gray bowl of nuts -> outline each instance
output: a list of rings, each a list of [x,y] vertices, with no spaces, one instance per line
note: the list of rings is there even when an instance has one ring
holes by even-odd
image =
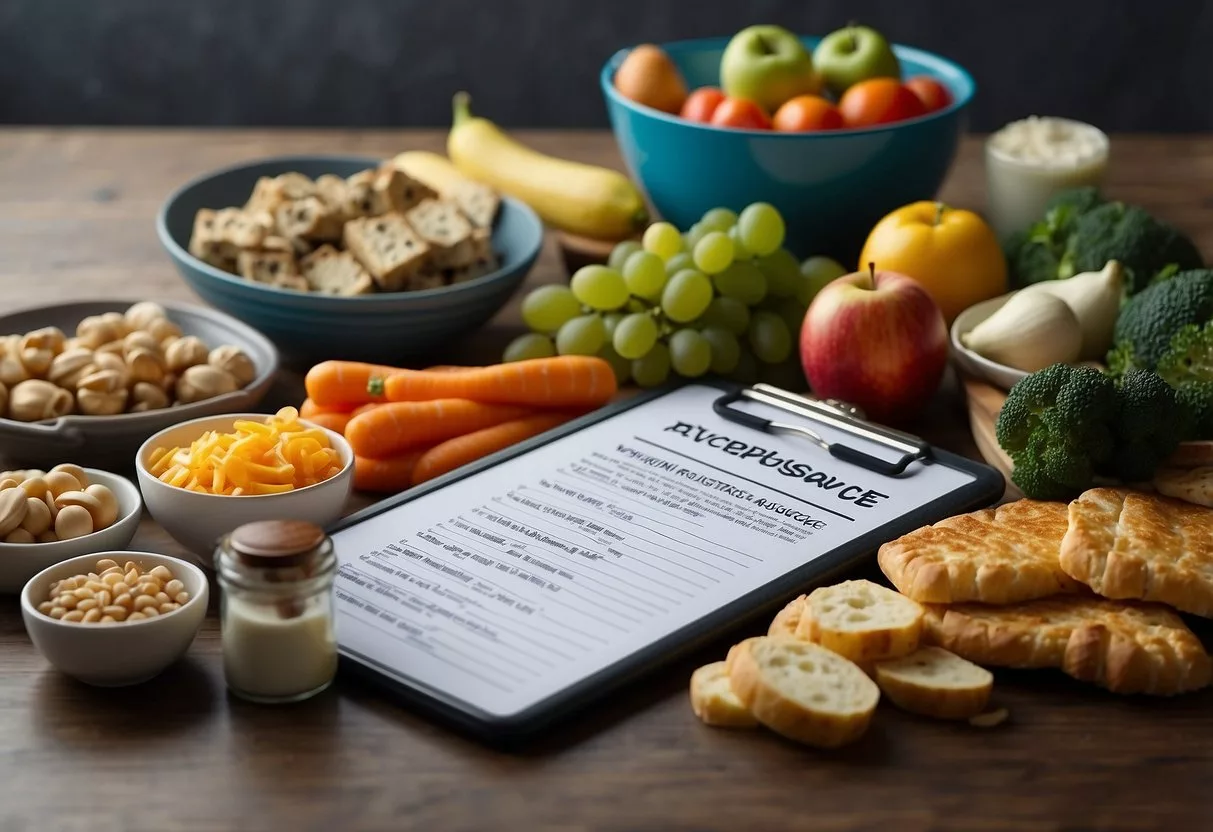
[[[254,329],[223,313],[189,304],[110,301],[89,301],[36,307],[0,316],[0,456],[8,467],[49,468],[65,460],[96,468],[123,470],[131,467],[137,449],[148,436],[176,423],[208,415],[255,410],[273,382],[280,355],[271,342]]]

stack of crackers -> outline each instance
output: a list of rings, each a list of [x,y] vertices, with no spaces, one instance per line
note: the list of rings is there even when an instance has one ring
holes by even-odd
[[[1169,696],[1202,689],[1213,679],[1213,661],[1178,612],[1213,618],[1213,509],[1174,498],[1119,488],[1094,488],[1070,503],[1022,500],[945,519],[883,545],[878,554],[879,566],[897,591],[863,580],[819,588],[792,601],[775,616],[766,635],[735,644],[725,660],[700,667],[691,678],[690,695],[693,712],[706,724],[732,728],[764,726],[790,739],[821,747],[836,747],[862,737],[882,696],[904,710],[943,719],[968,719],[976,725],[993,725],[1005,718],[1005,710],[986,712],[994,679],[986,667],[1053,668],[1116,693]]]
[[[924,633],[927,640],[983,665],[1022,668],[1059,668],[1067,674],[1118,693],[1173,695],[1204,688],[1210,682],[1213,666],[1201,642],[1176,612],[1213,617],[1213,510],[1178,499],[1120,488],[1093,488],[1068,504],[1023,500],[947,519],[882,546],[877,559],[883,572],[901,593],[925,606]]]
[[[345,296],[430,289],[474,279],[497,269],[497,258],[491,246],[491,228],[500,204],[498,195],[486,186],[470,183],[458,192],[443,196],[389,164],[344,178],[325,174],[314,180],[296,171],[259,179],[244,206],[198,210],[188,249],[194,257],[250,281],[293,290]]]

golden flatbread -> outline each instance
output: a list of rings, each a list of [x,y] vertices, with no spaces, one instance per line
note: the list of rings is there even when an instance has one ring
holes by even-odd
[[[998,606],[967,604],[951,607],[928,605],[924,621],[924,641],[944,648],[979,665],[1025,668],[1059,668],[1071,677],[1123,694],[1173,695],[1203,688],[1210,683],[1213,666],[1201,643],[1174,611],[1163,606],[1120,602],[1088,596],[1058,596],[1010,605]]]
[[[1104,597],[1160,602],[1195,615],[1213,617],[1213,510],[1176,499],[1122,489],[1098,488],[1088,490],[1069,505],[1069,525],[1061,546],[1059,561],[1066,573]]]
[[[1213,507],[1213,467],[1204,466],[1191,468],[1160,468],[1155,474],[1153,485],[1159,494],[1206,507]]]
[[[901,593],[920,603],[949,603],[976,602],[1006,604],[1081,590],[1081,586],[1061,569],[1057,560],[1061,542],[1067,530],[1067,504],[1023,499],[996,507],[955,516],[917,530],[880,547],[877,560],[883,572]]]

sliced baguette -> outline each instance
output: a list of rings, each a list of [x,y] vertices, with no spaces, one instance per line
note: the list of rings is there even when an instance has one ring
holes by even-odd
[[[875,663],[875,678],[882,692],[897,706],[910,712],[941,719],[963,720],[981,714],[988,704],[993,684],[993,675],[987,670],[940,647],[926,646],[900,658]]]
[[[755,641],[760,637],[750,637],[732,646],[726,656],[724,668],[726,675],[731,673],[732,666],[738,654],[751,642]]]
[[[739,644],[729,668],[730,687],[744,706],[762,725],[787,738],[820,748],[834,748],[856,741],[866,732],[880,697],[879,688],[858,666],[819,645],[780,637],[758,637]]]
[[[731,690],[725,662],[717,661],[699,668],[692,675],[690,681],[690,695],[692,710],[704,724],[720,727],[743,728],[757,727],[758,722]]]
[[[808,597],[797,630],[797,637],[819,644],[854,662],[863,663],[902,656],[917,650],[924,612],[918,603],[896,592],[866,580],[852,580],[835,585],[816,589]]]
[[[773,619],[769,627],[768,636],[782,636],[792,638],[798,638],[797,631],[800,622],[803,616],[806,602],[806,596],[800,595],[787,604]]]

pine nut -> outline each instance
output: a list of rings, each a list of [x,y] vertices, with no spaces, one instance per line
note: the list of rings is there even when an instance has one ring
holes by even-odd
[[[163,614],[173,611],[180,608],[180,605],[172,602],[168,602],[160,605],[159,612]]]
[[[175,579],[168,582],[164,585],[163,590],[165,592],[170,596],[175,596],[184,590],[184,584],[179,579]]]
[[[110,617],[118,621],[123,621],[128,617],[129,611],[126,607],[115,605],[112,605],[102,608],[102,612],[105,616]]]
[[[89,611],[98,607],[100,603],[95,599],[86,599],[79,601],[75,609],[85,612]]]
[[[158,565],[149,572],[149,575],[158,579],[160,582],[173,580],[173,576],[170,570],[166,567],[162,565]]]
[[[93,608],[84,613],[82,621],[86,623],[96,622],[99,621],[102,616],[101,609]]]
[[[73,591],[73,595],[78,599],[83,600],[94,596],[94,591],[86,586],[83,586]]]
[[[52,618],[58,619],[62,619],[64,615],[68,612],[65,608],[58,606],[54,606],[51,610],[49,614]]]
[[[173,597],[173,601],[178,604],[183,605],[189,601],[190,597],[188,592],[182,591]]]
[[[116,561],[109,559],[102,559],[97,562],[97,568],[100,570],[104,570],[102,574],[111,569],[120,568]]]
[[[72,610],[61,616],[61,620],[72,622],[82,622],[84,618],[85,613],[79,610]]]
[[[127,616],[126,621],[144,620],[148,617],[141,612],[134,612]]]
[[[134,599],[134,611],[143,611],[150,607],[153,607],[156,603],[155,597],[146,594],[142,594]]]
[[[168,567],[158,566],[144,574],[133,561],[120,568],[112,559],[100,559],[95,566],[98,571],[71,576],[54,582],[49,587],[47,597],[36,606],[40,613],[56,619],[72,622],[116,624],[126,621],[145,620],[176,611],[191,599],[181,580],[175,578]]]
[[[142,610],[143,615],[150,618],[158,616],[160,614],[158,609],[154,606],[148,606]]]
[[[39,612],[49,615],[54,606],[53,602],[45,601],[40,603],[37,608]]]
[[[128,593],[123,593],[114,599],[114,606],[120,606],[128,610],[133,609],[133,596]]]

